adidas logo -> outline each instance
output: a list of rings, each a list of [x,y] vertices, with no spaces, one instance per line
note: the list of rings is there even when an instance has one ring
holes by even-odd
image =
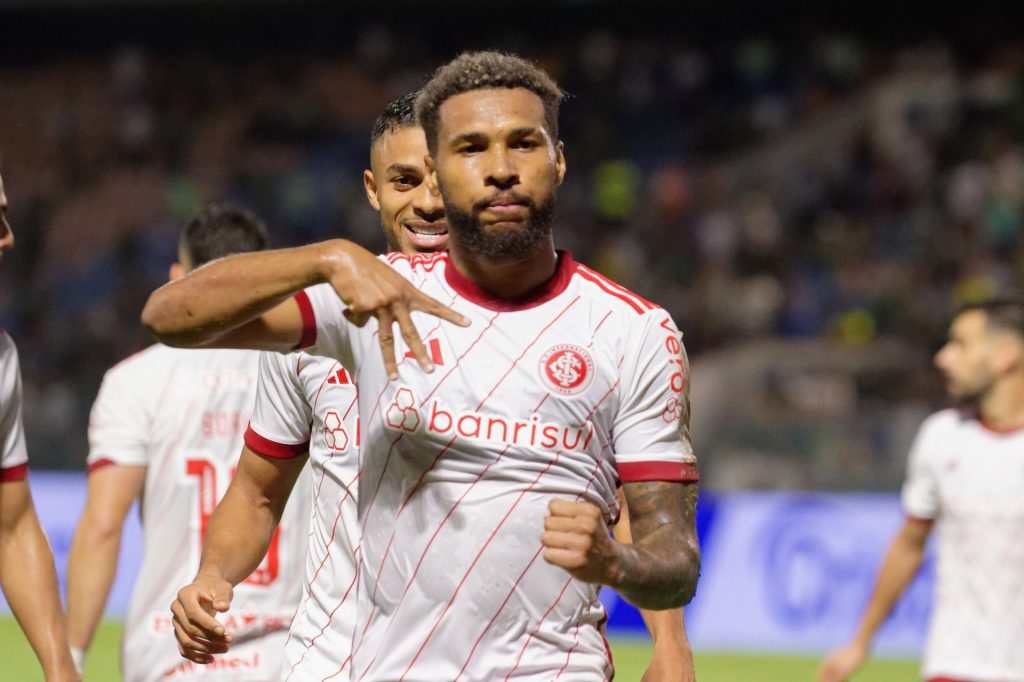
[[[341,368],[336,371],[333,375],[328,378],[327,383],[329,384],[342,385],[353,384],[350,374],[345,369]]]

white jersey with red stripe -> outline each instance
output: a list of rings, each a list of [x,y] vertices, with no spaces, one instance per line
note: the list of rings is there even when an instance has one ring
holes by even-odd
[[[12,339],[0,329],[0,482],[23,480],[27,474],[27,455],[22,420],[22,390],[17,349]]]
[[[986,682],[1024,682],[1024,428],[1009,432],[994,431],[968,411],[951,409],[931,415],[921,428],[911,452],[908,476],[902,492],[904,510],[910,518],[936,522],[938,537],[938,562],[935,598],[923,663],[924,678],[946,677]]]
[[[315,351],[341,360],[357,379],[363,433],[358,502],[362,533],[358,612],[353,649],[353,679],[364,681],[425,680],[608,680],[614,671],[602,629],[606,616],[597,588],[542,560],[540,538],[549,501],[557,498],[598,504],[609,523],[618,515],[618,483],[645,480],[697,480],[694,458],[677,437],[684,380],[680,333],[666,312],[561,254],[555,277],[533,292],[514,301],[493,298],[456,271],[446,253],[431,257],[389,254],[386,260],[419,289],[473,320],[465,329],[416,312],[414,320],[437,369],[425,374],[398,341],[399,380],[389,381],[383,368],[375,321],[360,329],[345,321],[342,303],[327,285],[309,289],[308,323],[316,329]]]
[[[155,344],[107,371],[92,410],[89,428],[90,451],[88,461],[90,472],[107,464],[147,467],[141,509],[144,551],[127,618],[121,656],[125,682],[189,679],[248,681],[278,681],[287,631],[300,596],[308,519],[308,494],[299,493],[287,507],[264,561],[245,582],[236,587],[230,611],[219,617],[236,638],[230,652],[208,666],[195,665],[179,656],[168,607],[180,588],[192,581],[198,568],[203,536],[214,507],[226,490],[237,463],[255,390],[259,352],[224,350],[180,350]],[[296,486],[308,490],[308,476],[302,475]]]
[[[288,355],[265,353],[261,356],[256,399],[245,441],[250,449],[264,456],[290,458],[309,453],[312,482],[312,509],[303,593],[288,636],[282,680],[295,681],[347,678],[355,618],[357,565],[355,557],[359,536],[355,490],[358,473],[359,420],[356,389],[348,372],[335,360],[299,352]]]

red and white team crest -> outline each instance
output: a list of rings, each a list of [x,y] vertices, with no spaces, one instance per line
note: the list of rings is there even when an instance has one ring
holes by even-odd
[[[540,375],[545,384],[556,393],[563,395],[578,395],[588,388],[593,379],[594,373],[594,363],[590,355],[584,348],[571,344],[560,344],[551,348],[542,355],[540,362]]]

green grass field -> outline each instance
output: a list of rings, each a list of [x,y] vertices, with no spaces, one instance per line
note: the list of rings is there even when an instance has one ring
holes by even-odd
[[[796,682],[812,680],[819,660],[809,658],[700,653],[696,657],[696,669],[699,682]],[[43,678],[33,653],[12,618],[0,618],[0,642],[2,642],[3,662],[0,666],[0,682],[42,682]],[[118,682],[118,644],[121,628],[120,623],[108,622],[101,627],[88,660],[85,677],[85,682]],[[640,679],[650,655],[648,642],[620,638],[612,642],[617,671],[616,680],[620,682],[633,682]],[[863,672],[854,678],[854,682],[917,682],[917,663],[902,661],[877,661],[866,666]]]

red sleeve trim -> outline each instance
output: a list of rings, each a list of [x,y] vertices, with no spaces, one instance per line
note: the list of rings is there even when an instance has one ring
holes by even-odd
[[[27,477],[28,471],[28,462],[6,468],[0,469],[0,482],[13,482],[23,480]]]
[[[298,305],[302,319],[302,335],[299,342],[294,350],[299,350],[311,347],[316,343],[317,333],[315,313],[308,295],[305,291],[300,291],[293,296]]]
[[[95,461],[87,465],[86,473],[90,474],[97,470],[105,467],[111,465],[115,464],[114,460],[103,458]]]
[[[689,463],[668,462],[660,461],[649,461],[651,462],[622,463],[618,464],[618,473],[621,482],[662,481],[672,481],[695,482],[699,481],[699,475],[696,465]]]
[[[250,425],[244,435],[244,441],[247,447],[258,455],[281,459],[293,459],[309,452],[309,441],[297,444],[282,444],[268,439],[255,432]]]

